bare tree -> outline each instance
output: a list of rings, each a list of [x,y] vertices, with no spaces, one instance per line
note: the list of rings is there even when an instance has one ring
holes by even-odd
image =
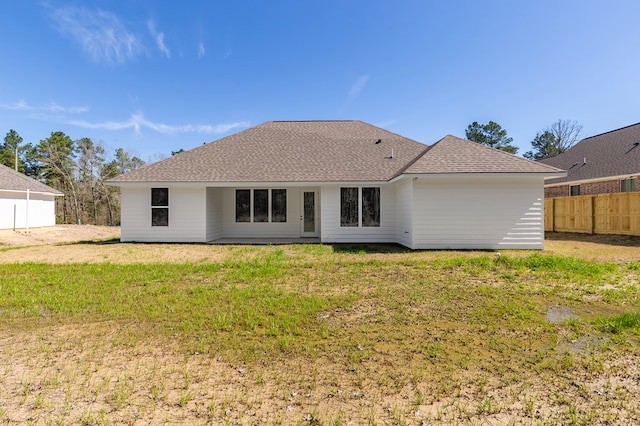
[[[526,158],[534,160],[551,157],[566,151],[574,145],[581,137],[583,126],[575,121],[559,119],[544,130],[538,133],[531,143],[536,152],[529,151],[523,155]]]
[[[555,145],[559,153],[564,152],[570,148],[580,139],[583,127],[577,121],[565,120],[560,119],[553,123],[547,130],[554,135],[555,141]]]

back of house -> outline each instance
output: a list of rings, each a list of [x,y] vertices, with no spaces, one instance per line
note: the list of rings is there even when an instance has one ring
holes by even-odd
[[[449,135],[430,146],[360,121],[270,121],[111,179],[108,183],[120,187],[122,192],[122,240],[157,242],[247,242],[310,241],[326,243],[397,243],[413,249],[453,249],[544,248],[543,187],[545,179],[565,176],[561,169],[518,157]]]

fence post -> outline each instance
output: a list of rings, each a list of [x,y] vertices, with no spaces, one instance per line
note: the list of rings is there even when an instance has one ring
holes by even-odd
[[[595,233],[596,221],[596,205],[595,198],[596,200],[596,195],[592,195],[591,198],[591,226],[590,233],[593,234]]]

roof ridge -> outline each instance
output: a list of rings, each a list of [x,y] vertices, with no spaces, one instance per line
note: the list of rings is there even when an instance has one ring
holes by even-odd
[[[480,148],[492,150],[496,152],[501,155],[506,155],[517,158],[519,160],[523,160],[530,163],[540,164],[536,161],[527,159],[528,158],[521,157],[517,155],[495,148],[473,141],[453,135],[449,134],[437,142],[439,142],[447,137],[451,137],[467,142],[476,143]],[[555,169],[555,167],[551,166],[545,164],[545,166],[550,167]]]
[[[292,123],[313,122],[362,122],[361,120],[347,119],[330,119],[326,120],[271,120],[261,124],[264,124],[269,122],[278,123]]]
[[[405,171],[422,158],[432,147],[436,145],[439,141],[431,145],[426,145],[426,148],[412,160],[404,167],[394,176],[393,175],[392,179],[401,175],[405,173]]]
[[[412,165],[405,169],[402,173],[427,173],[423,170],[438,173],[449,173],[453,170],[462,173],[473,171],[484,173],[501,173],[505,171],[504,164],[510,165],[510,170],[515,172],[528,170],[533,173],[539,173],[562,172],[558,168],[545,164],[541,164],[476,142],[449,134],[439,140],[414,161]],[[467,169],[461,171],[458,166],[452,165],[452,161],[467,164]],[[429,167],[425,167],[425,162],[432,163]],[[438,149],[439,145],[443,148]]]
[[[586,137],[581,140],[582,141],[589,139],[595,138],[601,136],[611,133],[626,129],[632,127],[640,125],[640,122],[633,124],[621,127],[621,128],[616,129],[605,132],[591,136]]]

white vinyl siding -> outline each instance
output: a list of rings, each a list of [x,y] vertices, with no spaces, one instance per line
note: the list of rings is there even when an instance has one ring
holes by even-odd
[[[444,175],[429,177],[416,177],[406,176],[391,184],[365,184],[361,185],[329,184],[303,189],[317,191],[316,205],[318,209],[320,238],[323,243],[398,243],[413,249],[496,249],[509,248],[542,249],[544,245],[543,218],[543,176],[484,176]],[[287,190],[286,222],[236,222],[235,199],[237,189],[256,189],[255,185],[251,187],[214,187],[179,185],[166,185],[169,189],[169,226],[151,227],[151,186],[122,186],[122,241],[165,242],[204,242],[224,238],[299,238],[301,234],[301,195],[303,187],[277,186]],[[380,187],[380,226],[367,226],[348,227],[341,226],[341,187]]]
[[[323,185],[320,194],[321,239],[323,243],[391,243],[396,242],[396,228],[395,185],[380,185],[380,227],[347,227],[341,226],[341,187],[353,187],[349,185]],[[360,185],[364,187],[373,187],[379,185]]]
[[[121,187],[121,195],[122,212],[121,217],[121,241],[159,242],[206,242],[206,187],[185,187],[181,186],[174,188],[170,187],[169,208],[169,226],[151,226],[151,192],[149,187]]]
[[[223,211],[222,207],[223,195],[223,188],[206,188],[206,210],[207,208],[206,217],[207,222],[206,225],[206,240],[210,241],[221,238],[223,234]]]
[[[395,184],[396,188],[396,240],[398,243],[411,248],[413,244],[413,181],[411,178],[405,178]]]
[[[0,229],[13,229],[15,224],[16,229],[23,229],[27,227],[27,219],[29,228],[47,227],[55,225],[55,204],[53,195],[38,193],[30,193],[28,203],[27,201],[27,192],[7,191],[0,190]]]
[[[223,233],[222,237],[227,238],[300,238],[300,219],[301,213],[300,188],[278,187],[262,189],[286,189],[286,222],[236,222],[236,189],[257,189],[255,188],[222,188],[222,201]]]
[[[421,178],[414,181],[413,238],[413,249],[499,249],[504,248],[543,249],[544,237],[543,177],[494,177],[443,177]]]

